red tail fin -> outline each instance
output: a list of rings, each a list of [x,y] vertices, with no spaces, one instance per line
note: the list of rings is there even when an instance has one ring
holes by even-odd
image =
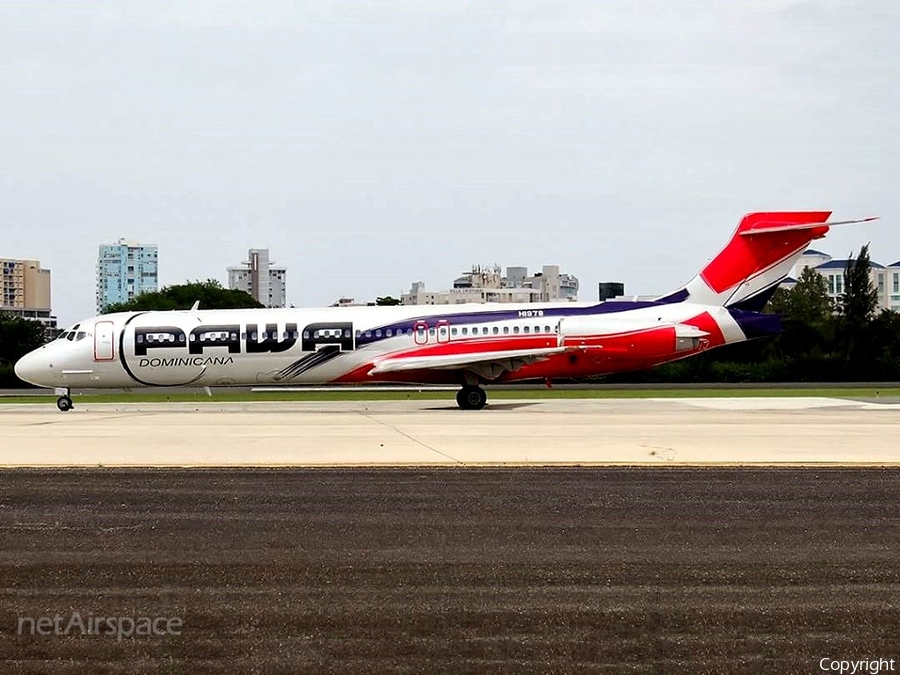
[[[743,218],[729,243],[701,272],[700,276],[715,293],[723,293],[747,279],[776,265],[796,252],[801,252],[812,240],[823,237],[830,229],[826,223],[831,211],[817,212],[781,212],[748,214]]]
[[[809,212],[778,212],[750,213],[743,218],[728,244],[706,267],[683,288],[658,300],[665,302],[681,302],[686,301],[732,307],[739,304],[762,307],[778,285],[788,274],[803,251],[812,240],[823,237],[832,225],[869,221],[876,218],[837,222],[827,222],[830,211]]]

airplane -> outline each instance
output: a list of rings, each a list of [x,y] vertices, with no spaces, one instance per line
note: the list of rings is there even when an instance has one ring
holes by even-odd
[[[502,303],[445,305],[209,310],[144,311],[100,315],[78,322],[51,342],[23,356],[15,365],[16,376],[30,384],[57,389],[59,411],[72,410],[71,388],[206,387],[261,385],[399,383],[460,385],[456,403],[463,410],[483,409],[487,401],[485,384],[579,378],[643,369],[689,357],[720,346],[775,334],[780,331],[780,317],[761,311],[811,241],[825,236],[832,225],[866,222],[876,218],[828,223],[831,211],[756,212],[744,216],[726,246],[688,283],[674,292],[648,300],[609,300],[600,302]]]

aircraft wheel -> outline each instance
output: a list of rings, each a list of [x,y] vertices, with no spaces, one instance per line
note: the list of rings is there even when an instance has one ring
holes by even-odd
[[[487,399],[486,391],[479,386],[466,385],[458,392],[456,397],[459,407],[464,410],[480,410],[485,406]]]
[[[74,406],[72,399],[68,396],[60,396],[57,401],[57,405],[58,409],[62,412],[66,412],[72,409]]]

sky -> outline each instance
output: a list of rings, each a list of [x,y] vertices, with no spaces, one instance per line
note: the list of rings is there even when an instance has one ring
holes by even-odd
[[[900,4],[889,0],[764,0],[724,2],[717,0],[476,0],[281,1],[3,0],[0,12],[0,257],[36,258],[52,271],[54,311],[64,325],[93,314],[97,248],[121,237],[159,246],[161,285],[214,277],[226,283],[226,267],[245,261],[248,248],[269,248],[272,260],[287,267],[288,301],[297,306],[324,306],[345,295],[363,301],[406,291],[414,280],[438,291],[473,264],[525,265],[532,271],[551,263],[581,279],[581,300],[596,300],[598,281],[624,281],[629,294],[663,293],[685,283],[722,247],[743,213],[764,210],[833,210],[838,218],[881,215],[878,222],[835,229],[814,247],[841,258],[871,241],[872,259],[887,264],[900,259],[899,210]]]

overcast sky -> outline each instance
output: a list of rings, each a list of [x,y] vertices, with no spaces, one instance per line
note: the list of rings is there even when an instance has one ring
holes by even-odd
[[[871,240],[873,259],[886,264],[899,259],[900,155],[900,4],[892,0],[752,0],[416,1],[224,2],[2,0],[0,9],[0,256],[36,258],[52,270],[54,308],[63,325],[93,314],[97,246],[122,237],[159,245],[161,284],[211,277],[226,281],[225,268],[244,260],[250,247],[269,247],[273,260],[288,267],[288,301],[298,306],[328,305],[340,296],[400,295],[416,279],[441,290],[473,263],[529,266],[557,264],[581,280],[580,299],[595,300],[598,281],[621,280],[632,294],[670,291],[689,278],[724,244],[741,215],[752,210],[831,209],[840,217],[881,215],[876,223],[836,230],[815,246],[839,257]]]

